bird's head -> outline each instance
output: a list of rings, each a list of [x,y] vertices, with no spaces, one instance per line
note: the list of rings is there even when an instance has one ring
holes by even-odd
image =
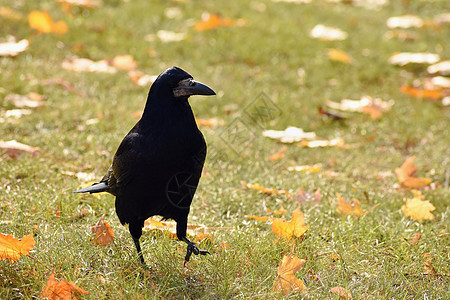
[[[177,67],[173,67],[168,69],[159,75],[154,84],[158,84],[165,89],[169,89],[175,98],[186,99],[193,95],[215,95],[215,92],[209,87],[201,82],[195,81],[191,75],[183,70]]]

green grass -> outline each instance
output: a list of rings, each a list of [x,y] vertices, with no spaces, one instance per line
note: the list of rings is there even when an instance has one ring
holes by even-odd
[[[422,67],[409,73],[388,63],[388,58],[395,52],[434,52],[449,60],[450,27],[414,29],[420,38],[409,42],[384,38],[387,17],[405,14],[416,14],[427,20],[450,9],[447,1],[396,1],[378,11],[321,1],[303,5],[265,1],[132,1],[104,0],[100,9],[73,8],[73,16],[66,15],[56,1],[0,1],[0,6],[7,6],[23,14],[20,20],[11,20],[0,16],[0,40],[10,35],[31,40],[29,49],[16,57],[0,57],[0,113],[13,108],[11,103],[3,100],[7,94],[37,92],[46,95],[45,105],[17,122],[0,123],[2,141],[14,139],[41,149],[39,156],[22,155],[16,161],[0,153],[0,232],[18,237],[33,233],[37,244],[31,254],[43,264],[23,256],[18,262],[0,261],[0,299],[26,299],[39,297],[52,268],[58,278],[73,282],[90,293],[85,299],[185,298],[189,299],[268,298],[281,296],[271,290],[283,255],[291,251],[291,244],[276,241],[269,224],[246,219],[245,214],[268,215],[265,208],[278,209],[281,204],[287,209],[287,220],[299,204],[284,195],[266,195],[242,188],[241,180],[295,193],[302,187],[309,193],[321,188],[322,198],[318,206],[308,202],[300,207],[311,226],[302,241],[295,241],[294,254],[308,261],[296,275],[307,282],[307,294],[286,296],[319,299],[339,297],[329,293],[330,288],[340,286],[349,290],[355,299],[449,299],[449,236],[437,237],[449,231],[449,109],[441,105],[402,94],[398,87],[426,75]],[[193,258],[187,269],[183,267],[184,243],[146,232],[141,239],[145,258],[152,267],[151,272],[140,268],[127,228],[120,225],[114,210],[114,198],[110,195],[77,195],[70,192],[87,184],[66,173],[88,172],[101,179],[120,141],[137,120],[131,116],[143,108],[149,87],[136,87],[122,70],[115,74],[77,73],[64,70],[60,65],[65,58],[75,55],[95,60],[110,59],[121,54],[133,54],[141,71],[154,76],[176,64],[216,90],[217,97],[194,97],[190,101],[197,118],[218,117],[226,122],[223,126],[202,129],[210,147],[205,170],[191,209],[190,223],[233,228],[213,231],[214,242],[200,244],[214,255]],[[418,223],[403,215],[400,209],[406,198],[413,196],[410,190],[396,187],[395,169],[410,155],[415,155],[420,177],[431,177],[437,188],[423,190],[424,197],[435,206],[435,220]],[[341,123],[325,120],[317,114],[317,106],[325,106],[325,100],[358,99],[365,94],[396,102],[393,108],[376,121],[358,113]],[[324,138],[342,137],[346,143],[359,145],[348,149],[333,148],[311,149],[288,145],[285,157],[272,163],[267,159],[283,145],[262,136],[262,129],[282,129],[295,125]],[[64,35],[40,34],[29,28],[26,15],[33,10],[48,10],[53,19],[67,22],[70,31]],[[261,94],[267,95],[281,110],[281,115],[259,126],[251,122],[242,110]],[[246,20],[246,26],[196,32],[192,26],[205,12],[219,13],[225,17]],[[342,218],[336,211],[336,191],[346,199],[359,198],[365,210],[380,205],[361,219]],[[91,243],[91,228],[103,214],[115,232],[115,244],[106,248]],[[350,34],[346,41],[324,42],[309,38],[309,31],[318,23],[341,28]],[[180,42],[146,41],[144,37],[159,30],[187,32],[187,40]],[[330,47],[346,51],[356,60],[352,65],[329,61],[326,53]],[[230,126],[239,121],[248,145],[226,141]],[[322,163],[322,171],[314,174],[288,172],[288,166]],[[45,79],[63,78],[86,96],[69,92],[60,86],[43,84]],[[423,275],[424,252],[430,254],[438,276]],[[164,14],[168,7],[180,7],[181,18],[170,19]],[[410,239],[417,232],[423,233],[418,245],[411,246]],[[299,83],[298,68],[305,70],[305,80]],[[75,217],[82,208],[89,212],[85,217]],[[86,120],[99,118],[98,124],[86,125]],[[229,250],[220,250],[220,243],[229,243]],[[336,177],[327,176],[326,171],[338,172]],[[391,172],[393,176],[380,176],[380,172]]]

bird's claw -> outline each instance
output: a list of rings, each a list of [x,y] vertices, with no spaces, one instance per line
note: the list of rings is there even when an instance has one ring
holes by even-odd
[[[188,243],[186,256],[185,257],[185,262],[188,262],[192,254],[197,255],[202,255],[211,254],[206,250],[200,250],[195,243],[191,242],[192,243]]]

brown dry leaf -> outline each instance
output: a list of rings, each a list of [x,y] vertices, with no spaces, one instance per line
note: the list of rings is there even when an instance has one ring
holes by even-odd
[[[312,29],[310,33],[310,37],[326,41],[344,40],[348,38],[348,34],[340,29],[326,26],[321,24],[318,24]]]
[[[263,192],[267,194],[283,194],[290,195],[290,193],[288,191],[284,190],[268,189],[260,185],[259,183],[249,184],[244,181],[241,181],[241,183],[245,188],[250,189],[251,189]]]
[[[286,145],[285,147],[284,145],[278,152],[274,153],[269,157],[269,161],[273,161],[278,160],[284,157],[285,153],[287,149]]]
[[[334,294],[338,295],[342,298],[347,299],[352,299],[352,295],[351,294],[347,289],[340,287],[334,287],[330,289],[330,292]]]
[[[145,86],[145,87],[149,86],[156,80],[157,76],[145,74],[139,71],[135,70],[132,70],[128,72],[128,75],[131,81],[137,85],[142,87]]]
[[[420,233],[416,233],[413,237],[411,241],[412,246],[413,245],[416,245],[419,241],[421,238],[422,234],[419,232]]]
[[[423,196],[420,194],[411,199],[406,199],[406,204],[401,207],[401,209],[405,216],[409,216],[414,220],[421,222],[424,220],[432,220],[436,217],[430,212],[435,210],[435,207],[427,200],[422,200]]]
[[[305,217],[298,207],[293,213],[291,221],[287,221],[283,219],[275,218],[271,219],[272,223],[272,230],[275,235],[288,241],[295,237],[299,238],[309,229],[310,225],[304,225],[305,221]]]
[[[414,161],[417,156],[413,155],[405,160],[405,161],[400,168],[395,168],[395,172],[400,183],[404,186],[410,188],[421,188],[431,183],[431,178],[418,178],[416,175],[416,171],[419,169],[414,165]]]
[[[36,11],[32,11],[28,16],[29,26],[34,29],[41,33],[53,33],[51,32],[62,34],[67,33],[68,29],[67,25],[62,21],[54,22],[53,20],[47,12]]]
[[[303,282],[296,277],[295,274],[297,272],[301,269],[306,260],[298,258],[298,257],[292,254],[284,256],[278,269],[276,278],[273,285],[273,291],[282,291],[284,295],[288,295],[291,291],[298,292],[306,292],[306,287]]]
[[[0,233],[0,260],[8,259],[12,262],[18,261],[21,255],[29,255],[30,250],[34,248],[35,242],[32,234],[26,235],[19,239],[15,238],[11,235]]]
[[[91,293],[78,287],[73,282],[59,281],[58,282],[55,278],[54,270],[50,275],[44,288],[41,294],[41,298],[54,300],[65,299],[79,299],[77,295],[80,294],[88,294]]]
[[[367,212],[363,210],[358,199],[354,198],[353,200],[353,204],[348,203],[345,199],[341,197],[339,193],[335,193],[338,199],[338,204],[337,202],[338,207],[337,211],[340,215],[345,216],[351,215],[356,218],[359,217],[364,216]]]
[[[298,142],[305,139],[310,140],[315,139],[317,135],[313,132],[304,132],[302,128],[293,127],[289,127],[284,130],[280,131],[276,130],[269,130],[263,131],[263,135],[270,138],[274,139],[278,139],[280,142],[285,143],[291,143]]]
[[[91,239],[94,244],[99,244],[105,246],[109,245],[109,244],[113,243],[114,239],[114,232],[111,228],[108,222],[105,222],[104,219],[105,215],[102,215],[102,216],[96,225],[92,226],[92,234],[95,236]]]
[[[15,40],[9,42],[1,43],[0,44],[0,56],[15,56],[24,51],[28,48],[29,44],[29,40],[23,39],[18,42],[15,42]]]
[[[97,72],[112,73],[116,73],[117,69],[109,65],[108,61],[104,60],[97,61],[93,61],[89,59],[73,57],[71,59],[63,61],[62,66],[64,69],[77,72]]]
[[[129,71],[134,70],[137,68],[137,64],[134,59],[132,55],[119,55],[114,57],[112,62],[112,66],[120,70],[124,70]]]
[[[401,92],[406,93],[404,94],[410,95],[416,98],[426,98],[432,100],[437,100],[441,99],[444,95],[441,89],[422,89],[407,85],[402,85],[400,88]]]
[[[235,20],[227,18],[223,18],[219,15],[215,14],[204,14],[201,21],[197,22],[193,28],[197,31],[202,31],[214,29],[220,27],[241,26],[245,25],[246,21],[242,19]]]
[[[0,152],[6,152],[4,153],[10,157],[10,158],[15,159],[19,156],[24,153],[28,153],[34,156],[35,156],[40,152],[40,148],[36,147],[32,147],[28,145],[20,143],[15,140],[5,141],[1,141],[0,139]]]
[[[353,62],[353,58],[345,52],[341,50],[335,49],[329,49],[327,53],[328,56],[331,60],[336,61],[342,62],[348,64],[354,63]]]
[[[246,215],[243,217],[254,219],[258,221],[267,221],[271,219],[271,218],[267,216],[262,216],[250,215]]]

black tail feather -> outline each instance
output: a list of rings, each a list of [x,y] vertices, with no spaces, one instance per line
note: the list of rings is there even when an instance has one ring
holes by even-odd
[[[108,184],[104,182],[99,182],[101,183],[96,183],[91,186],[85,188],[79,189],[81,190],[74,191],[74,193],[88,193],[86,192],[93,193],[104,192],[108,190],[109,188]]]

